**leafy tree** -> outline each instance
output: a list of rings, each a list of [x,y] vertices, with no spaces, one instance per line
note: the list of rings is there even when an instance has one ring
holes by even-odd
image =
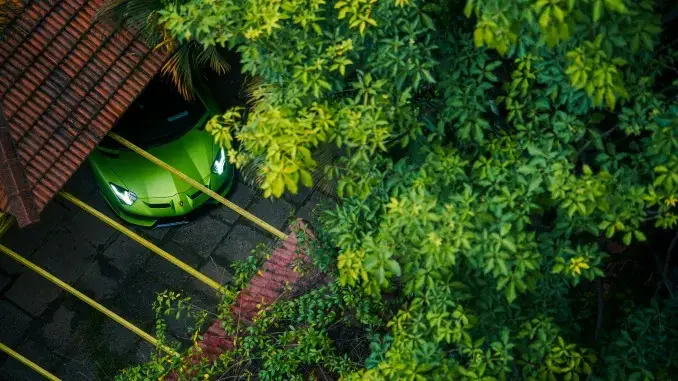
[[[661,15],[677,11],[670,2],[610,0],[544,0],[526,1],[306,0],[191,0],[159,10],[159,24],[178,41],[197,41],[206,49],[219,45],[238,50],[245,72],[260,78],[249,109],[233,109],[212,121],[208,129],[237,165],[260,160],[265,196],[277,196],[313,184],[314,151],[329,141],[342,152],[337,164],[325,168],[337,181],[341,203],[322,214],[319,230],[331,252],[317,261],[338,280],[330,294],[345,293],[384,302],[382,312],[365,312],[377,321],[366,329],[375,334],[370,353],[356,372],[335,368],[345,379],[480,380],[509,379],[671,379],[678,371],[675,277],[670,260],[675,244],[661,241],[662,231],[675,230],[678,220],[678,107],[675,78],[677,56],[670,33],[662,33]],[[648,287],[629,274],[612,276],[617,265],[623,260],[652,264],[653,283]],[[615,249],[620,243],[629,248],[626,255]]]

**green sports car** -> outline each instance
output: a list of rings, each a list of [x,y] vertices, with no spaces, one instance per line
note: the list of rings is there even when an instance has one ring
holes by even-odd
[[[112,131],[123,137],[216,192],[224,196],[233,184],[234,170],[223,149],[214,144],[212,136],[204,131],[204,127],[216,108],[210,101],[186,101],[168,84],[158,79],[152,82],[126,112]],[[171,226],[188,222],[191,213],[201,206],[212,201],[210,197],[172,174],[111,139],[107,136],[92,153],[89,158],[99,190],[114,212],[128,223],[149,227]]]

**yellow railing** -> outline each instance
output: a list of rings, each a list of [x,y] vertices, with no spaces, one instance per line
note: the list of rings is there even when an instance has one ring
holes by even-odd
[[[14,223],[15,221],[14,217],[8,213],[4,212],[0,212],[0,237],[2,237],[9,229]]]
[[[286,234],[260,219],[207,187],[149,153],[113,132],[109,132],[108,136],[112,138],[124,146],[137,153],[143,157],[180,178],[214,199],[270,233],[283,240],[289,238]]]
[[[0,350],[6,353],[10,356],[19,361],[41,375],[47,379],[53,381],[60,381],[62,380],[50,373],[35,363],[26,358],[0,342]]]
[[[194,269],[190,266],[136,233],[128,228],[90,206],[69,193],[65,192],[59,192],[59,196],[69,201],[115,229],[121,232],[163,258],[167,260],[181,269],[212,288],[220,292],[224,291],[220,284]]]
[[[108,317],[122,325],[153,345],[159,348],[170,355],[179,356],[175,351],[168,347],[163,345],[159,345],[157,339],[142,330],[89,297],[79,291],[61,280],[52,274],[43,269],[2,244],[0,244],[0,251],[12,258],[12,259],[25,266],[79,299],[102,313]]]

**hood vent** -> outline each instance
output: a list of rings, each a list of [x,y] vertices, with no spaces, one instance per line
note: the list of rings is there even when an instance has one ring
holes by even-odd
[[[172,204],[168,203],[149,203],[145,202],[148,207],[150,208],[159,209],[166,208],[170,208]]]

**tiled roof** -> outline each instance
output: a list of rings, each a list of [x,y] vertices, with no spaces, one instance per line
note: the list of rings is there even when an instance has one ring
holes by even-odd
[[[10,129],[12,142],[31,193],[25,194],[16,189],[6,189],[16,185],[3,179],[0,188],[0,210],[14,213],[21,226],[36,221],[30,210],[40,212],[70,177],[162,66],[166,58],[164,53],[151,50],[130,31],[122,29],[114,30],[106,25],[94,22],[95,13],[105,0],[34,0],[28,2],[22,12],[7,25],[0,40],[0,98]],[[10,163],[0,155],[0,175],[10,173]]]

